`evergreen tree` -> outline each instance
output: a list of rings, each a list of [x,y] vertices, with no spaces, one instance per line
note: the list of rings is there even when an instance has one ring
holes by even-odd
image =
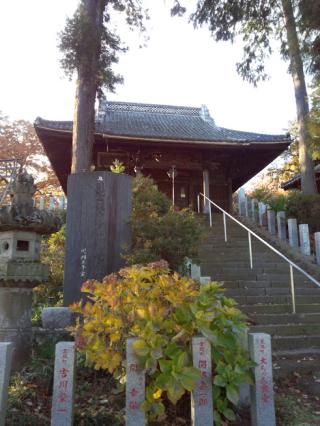
[[[60,35],[60,49],[63,53],[61,65],[67,75],[72,76],[76,71],[77,77],[73,129],[72,152],[72,173],[76,173],[90,170],[95,127],[94,107],[97,93],[101,96],[103,87],[114,92],[115,85],[122,82],[122,77],[113,72],[112,67],[118,60],[117,53],[125,50],[118,35],[110,29],[111,14],[112,10],[125,14],[128,26],[144,29],[143,22],[145,14],[141,7],[139,0],[81,0],[79,5],[73,17],[67,20],[65,28]]]
[[[310,140],[308,132],[307,122],[309,107],[305,80],[304,61],[304,55],[310,59],[310,54],[313,41],[311,28],[303,25],[302,3],[306,4],[309,0],[301,0],[300,3],[293,0],[198,0],[196,10],[191,16],[191,20],[195,26],[207,25],[212,35],[216,41],[229,41],[233,42],[236,36],[242,36],[244,44],[243,53],[243,60],[237,64],[237,71],[242,77],[255,85],[261,80],[265,80],[268,76],[265,69],[265,59],[272,53],[275,40],[280,40],[280,51],[284,59],[289,60],[290,64],[289,69],[293,79],[297,112],[297,120],[299,132],[299,160],[302,178],[302,191],[307,194],[313,194],[317,192],[313,164],[310,151]],[[173,14],[184,12],[184,8],[179,1],[175,0]]]

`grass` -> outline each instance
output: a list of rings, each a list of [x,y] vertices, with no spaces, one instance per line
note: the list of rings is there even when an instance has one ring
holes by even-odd
[[[295,396],[289,395],[289,396],[278,394],[276,398],[277,418],[280,426],[299,426],[320,425],[319,415],[312,414],[310,407],[307,407],[299,402]]]

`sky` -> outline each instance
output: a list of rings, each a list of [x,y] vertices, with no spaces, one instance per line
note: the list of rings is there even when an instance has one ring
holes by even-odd
[[[196,31],[186,18],[171,18],[169,12],[170,0],[145,0],[145,4],[150,10],[151,19],[148,24],[148,32],[149,40],[146,48],[139,49],[138,45],[141,41],[138,36],[128,32],[126,28],[119,24],[122,37],[129,43],[129,52],[122,54],[116,70],[124,76],[125,84],[117,87],[117,93],[106,95],[111,100],[193,106],[207,105],[217,125],[234,129],[267,133],[283,133],[287,131],[290,121],[295,118],[295,107],[292,81],[287,72],[287,64],[283,63],[277,53],[269,60],[270,81],[259,84],[258,89],[245,82],[237,75],[235,65],[242,55],[240,44],[215,43],[206,28]],[[34,121],[37,116],[48,119],[72,120],[75,86],[74,81],[69,81],[64,75],[59,65],[58,32],[62,30],[67,16],[71,16],[79,0],[0,0],[0,38],[1,42],[0,93],[0,111],[13,119],[23,119]]]

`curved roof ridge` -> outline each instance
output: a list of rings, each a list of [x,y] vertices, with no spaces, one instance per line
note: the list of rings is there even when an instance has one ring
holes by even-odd
[[[99,114],[107,111],[120,111],[148,113],[178,114],[183,115],[192,115],[199,116],[201,108],[195,107],[180,106],[164,104],[140,103],[132,102],[110,101],[106,101],[99,105]]]
[[[288,134],[277,135],[240,131],[217,126],[211,117],[208,109],[204,104],[199,108],[167,105],[127,102],[109,101],[102,99],[99,106],[99,111],[96,117],[96,133],[114,136],[133,138],[150,138],[162,140],[175,140],[218,142],[245,143],[249,142],[266,143],[276,143],[281,142],[289,144],[291,140]],[[44,127],[64,131],[72,131],[73,121],[57,121],[45,120],[38,118],[35,123],[35,127]]]

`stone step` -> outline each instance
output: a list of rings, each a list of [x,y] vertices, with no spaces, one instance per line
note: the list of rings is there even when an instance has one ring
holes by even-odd
[[[203,256],[200,252],[201,263],[209,263],[214,265],[218,263],[219,264],[223,264],[229,262],[248,262],[249,265],[249,251],[234,251],[234,252],[223,250],[218,253],[212,252],[207,251]],[[271,262],[275,262],[273,263],[279,262],[279,257],[267,255],[260,255],[262,256],[253,255],[253,264],[258,264],[263,261],[264,263]]]
[[[249,332],[254,333],[265,333],[269,334],[273,337],[282,337],[289,336],[287,337],[298,336],[310,336],[319,335],[319,349],[320,347],[320,324],[271,324],[267,325],[260,325],[250,326]]]
[[[256,267],[250,269],[249,265],[243,266],[234,267],[233,265],[227,266],[223,265],[219,266],[214,266],[205,263],[201,264],[202,270],[209,270],[213,271],[213,273],[221,275],[225,273],[227,274],[232,273],[248,273],[265,274],[263,273],[270,274],[274,274],[274,273],[278,274],[289,275],[290,273],[289,269],[286,265],[282,265],[276,268],[272,266]]]
[[[213,257],[209,259],[201,260],[201,265],[211,265],[214,267],[232,267],[236,268],[239,267],[250,268],[249,255],[246,259],[240,260],[226,259],[222,261],[217,259]],[[274,268],[276,269],[285,265],[289,268],[286,263],[282,262],[283,261],[276,262],[273,260],[267,260],[269,259],[263,260],[256,260],[252,263],[254,268],[259,267],[259,268],[263,267]]]
[[[276,296],[236,296],[232,298],[240,305],[246,305],[259,304],[263,305],[270,304],[291,304],[291,296],[287,295],[278,295]],[[320,304],[320,296],[314,295],[297,295],[295,299],[297,304]]]
[[[253,237],[252,241],[253,259],[253,269],[250,268],[249,260],[248,233],[232,221],[227,220],[227,229],[228,241],[224,242],[224,234],[222,216],[215,213],[213,217],[213,228],[207,228],[208,235],[200,251],[201,267],[202,276],[211,276],[212,280],[220,282],[225,290],[225,295],[232,298],[238,303],[240,308],[248,317],[251,332],[264,332],[272,335],[272,342],[273,352],[277,354],[291,354],[298,351],[307,351],[311,354],[318,352],[320,362],[320,290],[302,274],[294,272],[296,307],[297,314],[292,314],[290,275],[289,265],[279,256],[263,244]],[[287,371],[298,371],[300,361],[294,357],[284,363],[279,357],[279,363],[275,365],[274,376],[283,374]],[[310,361],[301,364],[303,369],[311,370],[316,365]]]
[[[274,352],[281,351],[287,351],[299,349],[303,349],[308,348],[309,350],[320,349],[320,335],[314,334],[316,335],[311,335],[305,336],[307,335],[287,336],[276,336],[272,338],[272,347]]]
[[[262,305],[264,304],[256,305],[258,304],[252,305],[240,305],[239,308],[245,313],[250,316],[253,314],[281,314],[285,313],[289,314],[292,313],[292,305],[287,303],[288,304],[284,304],[278,303],[280,304],[270,304]],[[320,313],[320,304],[312,303],[314,304],[301,304],[296,305],[296,313]]]
[[[268,281],[246,280],[231,280],[229,281],[219,281],[223,288],[229,289],[234,288],[232,289],[239,288],[283,288],[285,289],[290,288],[290,283],[284,280],[282,281],[273,281],[275,282]],[[318,289],[310,280],[309,282],[295,283],[295,289]]]
[[[245,296],[279,296],[277,295],[284,296],[291,295],[291,290],[288,284],[288,288],[282,287],[278,287],[263,288],[265,287],[255,288],[252,287],[248,288],[241,288],[225,289],[225,295],[229,297],[235,298]],[[320,288],[295,288],[295,296],[320,296]]]
[[[216,281],[230,281],[237,280],[264,281],[279,282],[281,281],[286,282],[290,282],[290,277],[289,273],[257,273],[253,271],[237,271],[231,272],[217,273],[211,268],[207,267],[203,267],[201,270],[203,276],[211,276],[212,279]],[[310,282],[308,279],[300,276],[294,276],[294,283],[306,283]]]
[[[250,322],[261,325],[264,324],[270,324],[268,325],[275,324],[320,324],[320,310],[316,313],[298,314],[287,313],[281,314],[277,313],[273,314],[274,313],[268,314],[251,314],[249,317]]]
[[[312,349],[308,351],[304,349],[305,350],[295,351],[294,350],[273,352],[273,374],[275,378],[279,378],[286,377],[290,374],[294,373],[298,373],[301,375],[307,375],[317,373],[320,371],[320,350]]]
[[[264,270],[271,271],[276,271],[280,273],[287,273],[289,270],[289,266],[287,263],[265,262],[254,262],[252,270],[250,266],[249,257],[248,259],[240,262],[229,261],[219,262],[217,261],[215,262],[209,259],[203,260],[201,262],[201,266],[215,268],[218,272],[219,270],[226,271],[230,271],[235,270],[246,271],[244,270],[264,272]]]

